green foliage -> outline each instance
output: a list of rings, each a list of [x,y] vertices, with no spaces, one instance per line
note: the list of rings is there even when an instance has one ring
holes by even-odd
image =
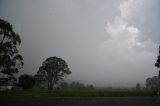
[[[48,83],[48,90],[53,90],[53,86],[58,83],[59,80],[62,80],[65,75],[71,74],[71,72],[68,67],[67,63],[62,59],[57,57],[51,57],[49,58],[48,58],[43,62],[41,67],[40,67],[38,72],[37,73],[38,75],[42,75]]]
[[[0,71],[6,74],[12,75],[13,73],[17,73],[19,68],[21,68],[23,65],[22,59],[23,61],[23,59],[21,55],[19,54],[18,53],[17,47],[15,47],[19,44],[20,46],[21,41],[20,36],[16,33],[13,31],[12,25],[8,22],[4,20],[0,19]]]
[[[34,78],[32,76],[25,74],[23,76],[22,74],[19,78],[19,85],[24,89],[29,89],[33,88],[33,87],[35,83]]]

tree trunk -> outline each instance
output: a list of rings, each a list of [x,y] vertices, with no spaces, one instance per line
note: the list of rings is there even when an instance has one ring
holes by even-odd
[[[54,85],[52,81],[49,81],[48,84],[48,90],[51,91],[53,90],[53,85]]]

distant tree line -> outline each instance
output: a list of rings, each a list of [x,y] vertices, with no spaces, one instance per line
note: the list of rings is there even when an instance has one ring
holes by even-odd
[[[60,83],[60,89],[68,89],[81,90],[93,90],[94,88],[94,86],[92,85],[86,85],[80,82],[73,81],[73,82],[69,84],[70,83],[64,82]]]

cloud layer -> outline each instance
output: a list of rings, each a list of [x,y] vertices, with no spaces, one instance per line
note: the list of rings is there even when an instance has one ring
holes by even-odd
[[[136,14],[137,11],[141,11],[142,6],[145,5],[144,1],[142,0],[124,0],[126,1],[122,1],[118,7],[120,14],[115,16],[113,20],[114,21],[108,21],[107,24],[106,29],[105,27],[108,36],[110,38],[100,44],[100,52],[103,59],[105,57],[106,62],[106,66],[110,65],[111,66],[109,69],[116,72],[109,72],[114,74],[112,75],[115,75],[111,77],[115,78],[118,77],[117,81],[120,78],[124,80],[132,80],[139,79],[143,80],[147,75],[147,71],[148,72],[154,69],[150,67],[152,67],[150,64],[154,64],[152,60],[154,60],[155,56],[155,49],[159,46],[155,43],[153,41],[150,37],[151,36],[145,36],[144,40],[140,40],[140,37],[143,36],[141,32],[142,30],[137,27],[136,24],[132,24],[133,18],[133,17],[137,17]],[[149,64],[149,66],[146,66],[146,64]],[[118,73],[118,75],[115,74]],[[147,26],[142,26],[145,27]]]

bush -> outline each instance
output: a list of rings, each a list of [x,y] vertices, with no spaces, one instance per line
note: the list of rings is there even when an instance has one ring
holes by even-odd
[[[22,74],[19,78],[19,85],[24,89],[29,89],[33,88],[33,87],[35,83],[34,78],[32,76],[25,74],[23,76]]]

